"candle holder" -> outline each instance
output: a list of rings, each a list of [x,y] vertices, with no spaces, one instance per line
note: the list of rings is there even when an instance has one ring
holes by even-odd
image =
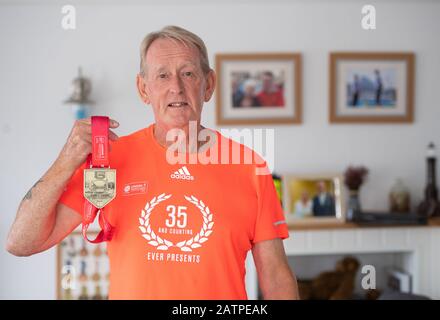
[[[427,183],[425,189],[425,198],[419,205],[416,212],[420,215],[430,217],[440,217],[440,204],[438,200],[438,190],[436,184],[436,158],[435,145],[431,142],[428,146],[426,162],[427,166]]]

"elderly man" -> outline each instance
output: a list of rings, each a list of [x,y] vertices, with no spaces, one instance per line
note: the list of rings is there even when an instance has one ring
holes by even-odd
[[[145,36],[141,46],[141,69],[137,79],[137,87],[142,101],[152,106],[156,122],[130,135],[119,138],[109,129],[111,143],[110,162],[112,167],[117,169],[117,197],[105,207],[105,218],[114,228],[114,236],[108,243],[110,266],[110,299],[247,299],[244,280],[246,254],[251,248],[255,262],[262,294],[265,299],[298,299],[296,280],[288,265],[281,239],[288,237],[288,231],[270,174],[257,174],[261,162],[225,164],[213,161],[207,163],[179,162],[170,164],[169,149],[177,142],[166,137],[173,130],[181,131],[179,147],[173,154],[195,155],[204,150],[213,155],[238,146],[243,154],[250,150],[215,131],[204,128],[200,123],[203,104],[211,99],[216,83],[216,75],[209,65],[205,45],[198,36],[182,28],[171,26]],[[57,244],[81,223],[83,207],[82,178],[86,158],[91,151],[91,123],[89,119],[76,122],[64,147],[51,167],[24,197],[8,237],[7,250],[16,256],[28,256],[45,250]],[[191,138],[191,126],[199,134],[204,130],[210,141]],[[111,119],[110,128],[115,129],[119,124]]]

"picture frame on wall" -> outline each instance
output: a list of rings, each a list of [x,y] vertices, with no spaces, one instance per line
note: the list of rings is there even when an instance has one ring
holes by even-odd
[[[93,244],[85,240],[80,231],[74,231],[64,239],[61,243],[57,245],[56,274],[56,296],[57,300],[104,300],[108,299],[108,295],[110,271],[109,262],[106,243]],[[98,235],[98,231],[88,231],[88,236],[94,238]]]
[[[329,123],[412,123],[414,116],[414,54],[410,52],[332,52],[329,58]]]
[[[222,125],[274,124],[300,124],[302,120],[302,66],[301,53],[259,53],[257,54],[216,54],[216,61],[217,85],[216,92],[216,100],[217,124]]]
[[[345,223],[345,198],[343,186],[343,178],[342,174],[331,173],[329,174],[309,174],[305,175],[283,174],[283,207],[288,225],[291,226],[308,224]]]

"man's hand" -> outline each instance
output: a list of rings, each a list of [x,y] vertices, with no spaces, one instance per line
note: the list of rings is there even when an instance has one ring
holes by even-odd
[[[66,142],[58,157],[57,162],[61,164],[65,169],[75,170],[84,162],[92,150],[92,139],[91,118],[86,118],[88,119],[77,120],[74,125]],[[113,131],[109,130],[109,139],[113,141],[117,140],[118,136]],[[113,129],[118,127],[119,123],[111,118],[109,127]]]
[[[12,254],[19,256],[28,256],[46,250],[60,241],[81,223],[81,214],[58,202],[65,187],[74,173],[85,161],[92,148],[92,141],[91,118],[76,121],[64,146],[57,159],[43,176],[28,192],[20,203],[15,220],[10,230],[5,248]],[[114,141],[119,137],[109,129],[109,139]],[[116,128],[120,125],[114,120],[110,120],[110,128]]]

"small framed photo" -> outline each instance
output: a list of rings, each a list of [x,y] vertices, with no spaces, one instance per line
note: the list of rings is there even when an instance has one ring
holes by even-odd
[[[302,115],[301,55],[297,53],[282,53],[278,54],[216,54],[217,89],[216,97],[217,113],[217,124],[224,125],[271,124],[291,123],[296,124],[301,123]]]
[[[369,53],[349,52],[330,53],[329,69],[329,107],[330,105],[329,116],[330,123],[413,123],[414,77],[414,54],[403,52]]]
[[[293,225],[302,223],[345,222],[345,211],[343,189],[343,176],[339,174],[316,174],[312,175],[283,175],[283,204],[286,220],[289,225]]]

